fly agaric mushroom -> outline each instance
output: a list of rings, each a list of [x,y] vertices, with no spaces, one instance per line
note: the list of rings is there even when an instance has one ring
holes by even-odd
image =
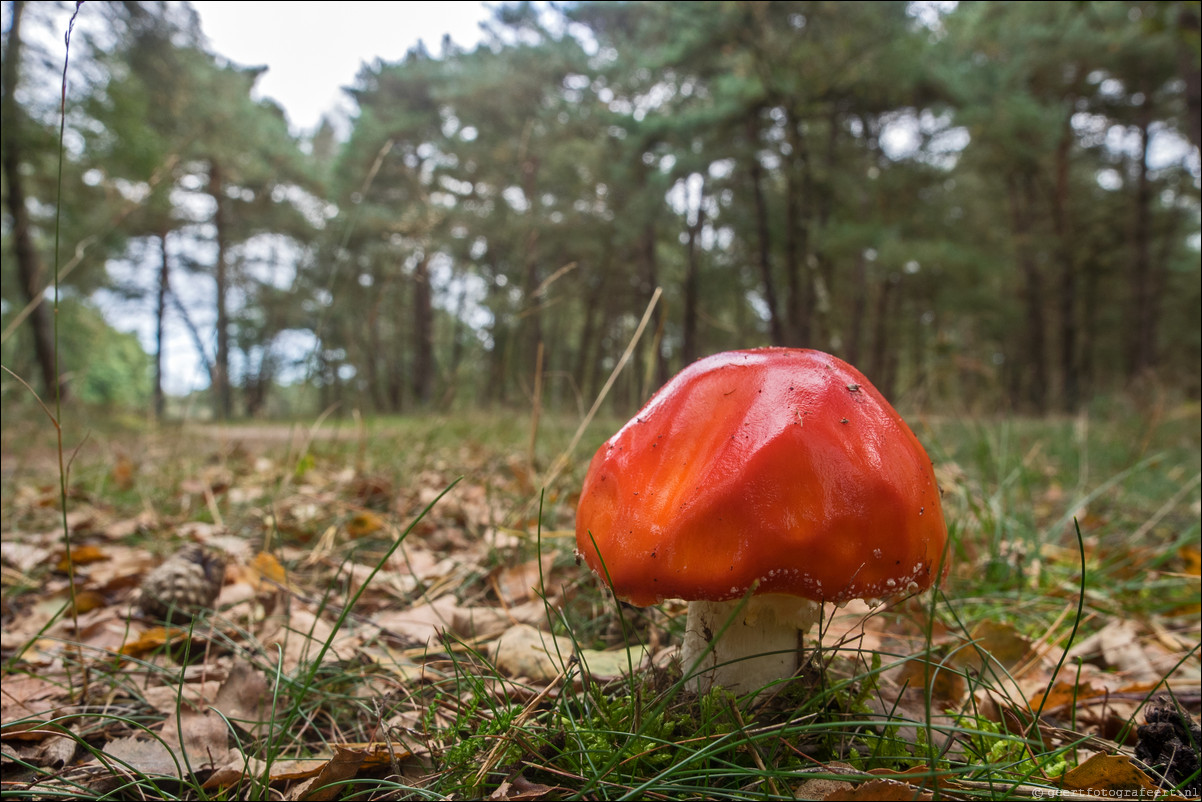
[[[640,607],[676,597],[689,602],[681,665],[687,671],[699,662],[698,688],[720,685],[738,693],[754,691],[797,672],[802,634],[818,619],[821,602],[842,603],[858,598],[874,602],[927,589],[940,571],[947,535],[932,464],[921,444],[896,411],[856,368],[828,354],[806,349],[770,348],[717,354],[694,363],[669,381],[592,459],[579,502],[576,527],[577,550],[591,568],[609,582],[616,596]]]

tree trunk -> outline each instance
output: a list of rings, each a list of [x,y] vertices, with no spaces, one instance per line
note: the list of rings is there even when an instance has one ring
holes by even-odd
[[[1143,102],[1138,111],[1139,119],[1138,129],[1140,144],[1133,224],[1130,276],[1130,307],[1132,318],[1129,328],[1127,344],[1127,374],[1130,381],[1137,380],[1156,367],[1157,310],[1156,283],[1150,252],[1151,204],[1151,188],[1147,165],[1151,116],[1150,92],[1145,92]]]
[[[696,216],[696,220],[687,224],[687,252],[686,271],[683,283],[683,300],[682,361],[685,366],[692,364],[699,356],[699,348],[697,340],[697,322],[699,302],[700,268],[697,240],[705,222],[704,199],[704,184],[702,184]]]
[[[1012,227],[1018,264],[1023,281],[1021,297],[1025,312],[1025,330],[1022,334],[1024,354],[1028,370],[1022,372],[1027,381],[1016,380],[1022,388],[1020,397],[1014,399],[1018,404],[1038,413],[1046,412],[1047,365],[1046,356],[1046,330],[1043,309],[1044,292],[1042,275],[1039,268],[1032,240],[1034,195],[1032,180],[1028,175],[1010,178],[1008,189]],[[1022,366],[1010,366],[1016,370]]]
[[[787,308],[789,345],[799,347],[807,345],[811,337],[812,291],[808,277],[809,232],[806,217],[806,200],[811,183],[810,169],[806,141],[800,129],[800,121],[791,113],[787,122],[788,141],[792,152],[786,172],[785,264],[787,287]]]
[[[657,250],[657,231],[654,221],[649,221],[644,224],[638,247],[641,261],[643,265],[644,284],[643,288],[645,303],[649,303],[659,285]],[[656,335],[650,338],[650,357],[654,363],[653,381],[654,387],[645,389],[654,390],[666,383],[670,377],[669,366],[663,352],[662,336],[666,323],[666,304],[659,303],[653,314]]]
[[[1059,310],[1060,338],[1060,367],[1062,379],[1062,409],[1069,412],[1075,411],[1080,402],[1080,382],[1078,357],[1077,276],[1068,206],[1069,190],[1069,158],[1074,137],[1070,119],[1065,118],[1061,138],[1057,146],[1055,186],[1052,201],[1052,220],[1057,242],[1057,254],[1060,265]]]
[[[375,410],[382,412],[387,410],[387,394],[383,385],[380,368],[383,357],[382,339],[380,335],[380,308],[384,301],[384,292],[376,292],[366,310],[366,316],[362,323],[366,329],[367,349],[362,358],[368,395]]]
[[[862,250],[856,259],[856,272],[852,296],[852,308],[849,323],[849,330],[844,353],[846,361],[853,365],[860,364],[863,337],[868,303],[869,285],[869,261]],[[883,296],[888,290],[883,286],[880,291]]]
[[[217,162],[210,162],[208,191],[216,203],[213,220],[215,228],[217,254],[215,267],[216,339],[216,354],[212,372],[215,413],[220,420],[227,420],[232,417],[232,395],[229,373],[229,325],[227,305],[228,280],[226,258],[226,228],[224,214],[222,171]]]
[[[429,257],[424,252],[414,269],[413,343],[414,357],[412,379],[412,388],[417,404],[423,408],[429,405],[432,394],[434,367],[433,340],[433,313],[429,269]]]
[[[890,321],[896,320],[898,304],[895,299],[901,278],[895,273],[890,273],[880,282],[872,323],[872,346],[866,372],[880,392],[888,399],[892,399],[894,395],[896,372],[896,355],[900,348],[900,337],[890,337]]]
[[[159,233],[161,263],[159,273],[159,281],[156,308],[156,332],[155,336],[156,346],[154,386],[153,391],[154,413],[157,420],[163,420],[165,412],[165,396],[163,386],[164,375],[165,319],[167,301],[169,290],[168,232],[164,230]]]
[[[784,330],[779,312],[779,307],[770,258],[770,233],[767,204],[763,185],[764,179],[764,170],[755,151],[756,139],[753,122],[749,127],[749,142],[752,147],[749,174],[754,207],[757,244],[757,264],[761,277],[765,305],[767,306],[771,340],[773,345],[783,345],[786,341]]]
[[[607,240],[597,276],[596,283],[589,287],[582,315],[576,360],[573,371],[573,379],[583,398],[586,408],[600,388],[594,380],[594,368],[601,358],[599,340],[599,333],[606,324],[604,299],[613,270],[613,256]]]
[[[11,234],[16,262],[17,276],[26,301],[32,305],[28,319],[43,388],[49,398],[56,394],[64,401],[68,396],[66,384],[59,383],[52,315],[45,305],[38,302],[46,288],[43,268],[34,246],[21,165],[24,159],[23,114],[15,98],[20,78],[21,45],[20,28],[24,2],[14,2],[3,67],[3,91],[2,106],[4,145],[3,172],[8,185],[7,201],[12,220]]]
[[[1187,109],[1187,128],[1190,140],[1196,149],[1202,149],[1202,67],[1199,63],[1197,45],[1199,37],[1200,21],[1197,3],[1178,3],[1178,30],[1179,68],[1185,87],[1185,94]]]

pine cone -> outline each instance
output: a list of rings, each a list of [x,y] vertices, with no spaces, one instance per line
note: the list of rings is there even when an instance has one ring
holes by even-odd
[[[184,623],[200,612],[211,608],[219,593],[224,581],[224,560],[222,556],[208,551],[197,545],[188,545],[147,574],[142,583],[140,606],[146,616],[168,623]]]
[[[1177,787],[1186,792],[1185,796],[1196,798],[1202,790],[1202,781],[1199,777],[1200,752],[1199,745],[1202,741],[1202,727],[1185,713],[1168,696],[1160,695],[1152,700],[1145,711],[1146,725],[1137,728],[1137,743],[1135,749],[1135,757],[1158,771],[1163,777],[1162,788]],[[1188,779],[1188,784],[1181,786]]]

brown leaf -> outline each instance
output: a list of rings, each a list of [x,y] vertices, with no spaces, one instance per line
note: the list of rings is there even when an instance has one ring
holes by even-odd
[[[72,563],[76,566],[81,566],[110,559],[106,551],[96,545],[82,545],[73,547],[70,552],[70,562],[68,562],[68,556],[65,551],[59,555],[56,567],[59,572],[66,573],[70,570]]]
[[[502,782],[498,787],[487,799],[492,800],[500,800],[511,801],[540,799],[552,792],[564,790],[562,788],[531,782],[520,773],[515,776]]]
[[[289,797],[296,800],[315,800],[322,802],[339,797],[344,789],[345,781],[352,779],[357,775],[366,755],[363,750],[349,749],[334,745],[334,755],[320,770],[317,775],[294,788]]]
[[[175,715],[168,715],[160,735],[164,742],[183,762],[185,757],[191,770],[210,769],[225,763],[229,749],[228,739],[229,735],[228,726],[221,716],[210,710],[193,710],[181,708]]]
[[[897,681],[911,688],[930,688],[934,699],[946,703],[959,702],[967,692],[967,683],[958,666],[932,664],[935,658],[929,660],[918,658],[908,660],[899,673]]]
[[[383,630],[423,646],[437,640],[441,632],[453,629],[456,615],[460,609],[458,603],[453,595],[447,594],[429,603],[398,610],[388,610],[379,614],[375,621]]]
[[[841,790],[827,795],[823,799],[830,802],[844,801],[851,802],[911,802],[915,800],[921,802],[929,802],[935,798],[928,792],[922,792],[913,785],[889,779],[878,779],[863,783],[851,790]]]
[[[817,778],[807,780],[799,785],[794,791],[794,798],[799,799],[826,799],[836,793],[854,790],[853,784],[847,782],[829,779],[821,779]]]
[[[120,455],[114,462],[110,472],[110,478],[119,490],[128,490],[133,487],[136,470],[136,465],[127,455]]]
[[[361,538],[379,531],[384,528],[385,522],[381,516],[369,510],[360,510],[355,512],[347,523],[346,527],[348,536],[354,539]]]
[[[124,655],[131,657],[139,657],[161,648],[169,643],[181,641],[187,637],[187,631],[179,628],[161,626],[152,628],[143,633],[136,639],[121,646],[119,652]]]
[[[1043,715],[1050,715],[1062,708],[1069,709],[1083,701],[1097,696],[1107,694],[1109,690],[1085,683],[1062,681],[1047,689],[1042,696],[1033,696],[1030,701],[1029,709],[1033,711],[1040,710],[1042,705]]]
[[[127,764],[138,773],[153,776],[181,777],[182,766],[166,745],[158,740],[145,737],[130,736],[112,740],[105,745],[102,751],[112,759]]]
[[[529,560],[516,566],[506,566],[499,569],[491,576],[494,588],[505,605],[510,606],[526,601],[535,596],[539,588],[541,578],[549,575],[558,551],[549,551],[538,558]]]
[[[363,743],[343,743],[333,745],[338,748],[348,750],[354,750],[363,752],[363,768],[374,768],[390,765],[396,761],[403,760],[412,754],[405,744],[398,742],[365,742]]]
[[[273,555],[267,552],[260,552],[252,559],[249,567],[256,573],[259,578],[282,585],[287,583],[287,574],[286,570]]]
[[[31,760],[40,766],[63,767],[72,764],[79,747],[79,739],[73,735],[53,735],[47,738],[38,746],[37,753]]]
[[[977,647],[984,650],[1007,669],[1012,669],[1025,660],[1031,651],[1030,641],[1012,626],[991,620],[984,620],[972,629],[971,638]],[[971,654],[973,649],[960,650],[965,654]]]
[[[28,739],[35,740],[45,736],[46,732],[41,731],[42,722],[31,717],[50,719],[55,716],[59,707],[70,702],[70,694],[63,684],[40,676],[26,676],[6,675],[3,684],[3,692],[0,696],[0,721],[4,722],[2,734],[4,741],[14,737],[26,738],[24,734],[32,730],[38,731]],[[9,724],[19,719],[26,719],[19,724]]]
[[[106,600],[102,594],[98,592],[90,590],[78,590],[74,596],[75,612],[78,616],[87,613],[105,606]]]
[[[1185,563],[1184,573],[1196,577],[1202,576],[1202,550],[1197,546],[1184,546],[1179,549],[1178,554]]]
[[[1069,657],[1087,661],[1099,661],[1102,666],[1123,672],[1129,681],[1153,681],[1161,677],[1139,640],[1139,632],[1135,621],[1120,619],[1107,624],[1099,632],[1075,645],[1069,652]]]
[[[573,644],[570,638],[556,637],[527,625],[518,625],[505,632],[494,645],[493,656],[497,668],[512,676],[522,676],[538,681],[551,680],[559,674],[564,663],[572,653]]]
[[[213,707],[231,721],[245,727],[253,732],[266,719],[266,705],[270,699],[270,690],[267,680],[260,671],[244,659],[238,659],[231,667],[228,675],[218,691]]]
[[[1061,779],[1061,787],[1067,790],[1084,791],[1100,797],[1137,796],[1152,798],[1159,793],[1158,786],[1125,755],[1113,755],[1095,754],[1083,764],[1065,773]],[[1168,798],[1161,794],[1160,798]]]

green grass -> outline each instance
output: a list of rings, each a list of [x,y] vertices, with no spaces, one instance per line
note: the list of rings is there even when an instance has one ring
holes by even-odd
[[[126,661],[103,649],[73,650],[68,638],[36,651],[6,642],[4,680],[58,676],[74,703],[47,716],[10,716],[6,733],[27,725],[63,732],[78,744],[75,765],[97,755],[109,778],[51,766],[5,744],[5,798],[118,797],[140,793],[152,798],[272,798],[288,785],[271,767],[311,756],[327,760],[334,744],[393,742],[389,759],[355,772],[341,799],[486,797],[503,787],[536,798],[792,798],[807,780],[865,781],[871,769],[911,773],[911,783],[932,790],[940,777],[961,797],[1008,798],[1021,786],[1054,787],[1056,776],[1115,735],[1062,716],[1056,740],[1023,728],[1033,706],[996,643],[972,638],[983,622],[999,623],[1027,641],[1046,639],[1053,659],[1061,656],[1075,627],[1077,643],[1116,620],[1132,620],[1146,634],[1158,627],[1196,644],[1180,656],[1197,677],[1198,580],[1188,574],[1185,549],[1198,543],[1199,420],[1196,406],[1150,417],[1120,409],[1107,417],[1051,420],[916,419],[914,427],[939,467],[954,546],[952,572],[941,590],[877,615],[872,626],[913,636],[865,651],[824,640],[804,675],[767,701],[739,700],[719,691],[698,698],[672,663],[614,680],[599,680],[566,653],[557,680],[530,684],[506,676],[494,667],[488,640],[452,637],[416,651],[383,635],[365,639],[353,656],[332,657],[333,634],[291,672],[281,671],[277,648],[257,641],[244,622],[220,614],[198,621],[190,637]],[[556,549],[545,587],[560,603],[547,607],[543,627],[593,650],[640,641],[678,642],[683,621],[664,609],[620,610],[571,554],[575,496],[592,452],[619,422],[595,422],[564,470],[545,489],[540,480],[571,441],[576,422],[545,415],[532,457],[528,419],[501,413],[369,421],[326,419],[315,436],[303,425],[291,436],[244,427],[157,431],[127,422],[90,433],[71,462],[71,506],[90,505],[116,521],[151,511],[159,526],[131,532],[120,541],[166,555],[183,523],[221,521],[229,533],[258,547],[268,542],[288,568],[296,590],[334,629],[361,631],[387,607],[369,584],[357,606],[348,604],[346,578],[353,564],[378,567],[403,540],[445,536],[471,542],[496,529],[516,536],[461,575],[457,598],[496,606],[496,572]],[[153,686],[182,688],[190,666],[216,658],[248,664],[267,684],[266,704],[249,720],[227,722],[230,739],[248,758],[241,784],[205,788],[206,771],[169,780],[122,768],[106,751],[117,737],[157,738],[165,714],[147,699]],[[53,445],[34,424],[23,439],[6,426],[2,518],[5,542],[55,529],[55,510],[28,503],[31,488],[54,485],[54,461],[36,453]],[[26,574],[4,573],[5,624],[17,620],[62,579],[48,564]],[[376,510],[388,526],[332,550],[313,565],[303,559],[360,509]],[[488,504],[488,516],[439,501],[421,522],[424,498],[458,480]],[[916,658],[975,692],[950,701],[902,666]],[[262,495],[243,499],[223,488],[208,502],[180,485],[222,470],[234,489],[261,484]],[[138,463],[132,483],[119,487],[112,468],[119,452]],[[1056,679],[1078,683],[1083,668],[1069,660]],[[42,662],[48,647],[63,665],[49,673]],[[419,585],[404,600],[419,604],[432,590]],[[304,502],[317,506],[307,519],[295,514]],[[77,543],[105,538],[82,532]]]

